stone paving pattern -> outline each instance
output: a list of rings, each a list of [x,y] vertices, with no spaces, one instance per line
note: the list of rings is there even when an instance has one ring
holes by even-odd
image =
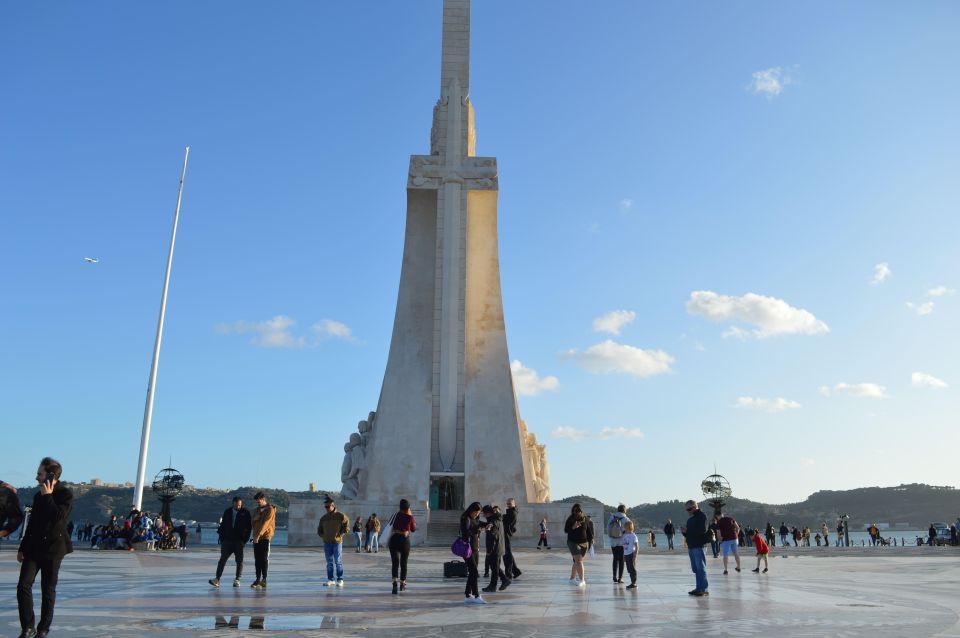
[[[600,638],[629,638],[636,636],[826,636],[841,638],[868,636],[960,636],[958,584],[960,580],[960,551],[947,548],[902,548],[898,550],[778,550],[772,554],[769,575],[750,574],[755,558],[745,552],[744,572],[723,576],[719,560],[709,559],[710,597],[691,598],[693,579],[685,551],[644,553],[638,559],[641,586],[633,592],[611,582],[609,553],[587,561],[587,586],[582,589],[568,584],[569,558],[563,550],[520,552],[517,559],[524,573],[506,592],[487,595],[489,605],[465,606],[462,601],[463,580],[442,579],[442,563],[452,558],[444,549],[415,549],[410,561],[409,591],[395,597],[390,594],[389,555],[345,553],[346,585],[343,589],[325,588],[325,567],[322,551],[274,549],[268,591],[252,590],[253,556],[248,552],[242,587],[233,589],[230,563],[219,591],[206,584],[216,567],[217,549],[156,553],[81,550],[67,557],[61,571],[56,615],[51,636],[137,637],[253,635],[300,636],[360,636],[496,638],[588,636]],[[0,588],[7,592],[0,616],[0,638],[19,635],[15,596],[18,567],[11,545],[6,543],[0,553]],[[39,581],[34,593],[39,614]]]

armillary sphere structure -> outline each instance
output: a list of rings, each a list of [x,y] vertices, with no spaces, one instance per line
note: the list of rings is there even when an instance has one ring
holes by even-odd
[[[719,513],[726,504],[726,499],[731,496],[732,490],[727,479],[721,475],[717,474],[712,474],[704,479],[701,483],[702,492],[707,502],[714,507],[714,513]]]
[[[162,504],[161,513],[161,517],[168,525],[171,524],[170,504],[182,493],[185,481],[184,477],[178,470],[169,467],[163,469],[156,475],[152,484],[152,489]]]

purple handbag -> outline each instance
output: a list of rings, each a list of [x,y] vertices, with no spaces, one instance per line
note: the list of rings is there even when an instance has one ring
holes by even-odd
[[[472,557],[473,553],[472,547],[468,541],[459,537],[453,542],[451,549],[452,553],[464,559],[468,559]]]

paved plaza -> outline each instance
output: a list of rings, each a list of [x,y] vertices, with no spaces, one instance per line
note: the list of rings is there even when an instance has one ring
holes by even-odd
[[[452,557],[442,549],[413,549],[408,593],[390,595],[389,554],[345,554],[346,586],[342,589],[324,587],[325,571],[322,550],[280,548],[273,552],[268,591],[252,590],[252,550],[241,588],[231,587],[232,569],[229,564],[220,590],[208,586],[219,554],[215,548],[161,553],[80,550],[67,557],[61,570],[57,612],[51,636],[139,637],[251,635],[306,636],[454,636],[494,638],[584,635],[617,638],[636,636],[911,636],[958,636],[960,553],[953,549],[902,548],[898,550],[793,550],[773,552],[769,575],[750,574],[754,558],[747,552],[744,572],[723,576],[719,560],[709,559],[710,597],[696,599],[686,594],[694,586],[685,551],[648,553],[639,556],[640,588],[632,592],[610,582],[608,554],[587,561],[587,586],[582,589],[568,584],[569,558],[564,551],[520,551],[517,559],[524,573],[506,592],[488,595],[489,605],[465,606],[462,602],[463,580],[442,579],[442,563]],[[14,637],[19,633],[15,597],[17,565],[10,543],[0,551],[0,585],[6,601],[0,614],[0,637]]]

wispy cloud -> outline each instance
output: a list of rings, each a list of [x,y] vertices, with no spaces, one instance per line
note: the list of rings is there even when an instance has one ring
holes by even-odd
[[[800,403],[783,398],[768,399],[748,397],[738,397],[736,402],[735,407],[772,413],[780,412],[793,409],[798,409],[802,407]]]
[[[614,427],[604,427],[597,431],[592,431],[584,430],[568,426],[560,426],[551,431],[551,437],[557,439],[569,439],[579,441],[589,439],[601,440],[616,439],[639,439],[644,437],[643,432],[638,428]]]
[[[514,360],[511,364],[511,370],[515,389],[518,395],[525,396],[536,396],[542,391],[554,391],[558,389],[559,385],[558,377],[552,376],[546,376],[541,378],[536,370],[526,367],[518,360]]]
[[[892,272],[888,263],[884,262],[875,265],[874,270],[874,274],[871,280],[871,285],[878,285],[883,283],[891,276]]]
[[[786,86],[792,83],[791,76],[778,66],[753,72],[750,87],[755,94],[761,94],[770,99],[781,94]]]
[[[620,207],[622,211],[628,211],[633,208],[634,204],[634,200],[629,198],[625,198],[620,201]]]
[[[238,321],[231,323],[220,323],[215,328],[216,334],[255,334],[252,343],[257,346],[268,348],[294,348],[306,346],[306,341],[301,337],[294,336],[291,332],[291,328],[296,325],[296,321],[286,315],[278,315],[270,319],[258,322]]]
[[[816,464],[816,461],[813,459],[808,457],[804,457],[799,459],[800,463],[803,465],[808,467]]]
[[[215,326],[215,332],[222,335],[237,334],[253,334],[252,344],[259,347],[268,348],[300,348],[317,346],[320,341],[329,338],[337,338],[353,342],[355,340],[349,327],[342,323],[333,320],[325,319],[311,326],[312,337],[308,338],[304,336],[295,334],[293,330],[297,324],[296,320],[284,315],[278,315],[270,319],[256,322],[240,321],[229,323],[222,323]]]
[[[924,316],[932,314],[935,305],[933,301],[927,301],[927,302],[916,304],[912,302],[906,302],[906,306],[920,316]]]
[[[936,297],[940,297],[954,294],[956,291],[953,289],[948,288],[945,286],[941,285],[936,287],[928,289],[926,293],[927,296]]]
[[[632,311],[622,310],[614,310],[603,315],[593,320],[593,330],[597,332],[606,332],[615,335],[619,335],[622,328],[634,321],[636,317],[636,313]]]
[[[825,385],[820,387],[820,393],[826,396],[840,396],[842,395],[865,398],[887,398],[886,389],[884,386],[872,383],[864,383],[850,384],[842,382],[831,387]]]
[[[565,356],[576,360],[583,369],[592,374],[627,374],[643,378],[671,372],[670,365],[675,361],[672,356],[661,350],[647,350],[606,340],[581,352],[574,349],[568,351]]]
[[[351,330],[346,324],[330,319],[324,319],[310,326],[312,331],[321,338],[336,338],[352,342],[356,341]]]
[[[911,376],[911,384],[915,387],[927,387],[941,389],[947,388],[948,384],[944,381],[927,373],[919,372],[914,372]]]
[[[713,321],[738,321],[756,326],[751,333],[734,325],[722,335],[742,339],[751,336],[762,338],[773,336],[795,334],[814,335],[830,332],[826,323],[816,318],[811,312],[791,306],[782,299],[750,293],[737,297],[723,295],[710,291],[694,291],[686,305],[689,314],[702,316]]]

